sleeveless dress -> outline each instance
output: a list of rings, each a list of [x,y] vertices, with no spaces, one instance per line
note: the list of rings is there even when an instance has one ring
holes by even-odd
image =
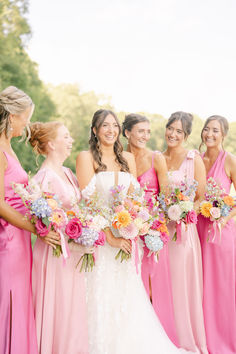
[[[54,256],[52,247],[37,239],[33,252],[33,272],[32,276],[33,286],[33,293],[39,353],[44,354],[88,354],[88,343],[87,320],[84,274],[80,272],[76,265],[81,256],[80,252],[74,251],[70,251],[70,258],[63,262],[63,255],[58,258]],[[64,168],[64,171],[70,183],[66,183],[63,179],[52,170],[47,168],[41,168],[33,178],[41,185],[42,190],[57,194],[65,209],[71,208],[71,201],[76,197],[80,198],[80,194],[77,186],[77,182],[70,169]]]
[[[221,231],[221,242],[207,242],[209,226],[212,223],[202,216],[199,216],[198,227],[202,247],[203,267],[204,291],[203,302],[207,343],[210,354],[236,354],[236,225],[232,218]],[[208,173],[207,178],[213,177],[217,183],[221,184],[227,193],[229,193],[232,182],[226,174],[224,166],[227,152],[221,150],[215,162]]]
[[[172,286],[174,309],[177,331],[180,347],[198,353],[208,353],[206,343],[202,302],[203,290],[202,267],[201,247],[197,231],[195,224],[189,224],[186,229],[182,226],[182,234],[180,243],[173,241],[168,242],[170,269]],[[179,170],[168,172],[170,183],[179,184],[185,179],[185,175],[190,180],[194,180],[194,163],[195,151],[190,150],[180,167]],[[171,240],[175,231],[175,223],[170,222],[168,225]]]
[[[120,261],[114,259],[119,249],[111,247],[107,242],[104,246],[98,248],[96,263],[92,272],[87,275],[88,324],[89,326],[89,354],[165,354],[180,353],[179,349],[176,348],[169,339],[158,320],[144,288],[142,281],[140,271],[138,275],[133,259],[120,263]],[[95,174],[86,188],[82,191],[82,195],[87,199],[96,191],[103,197],[104,202],[108,203],[110,194],[109,190],[115,183],[115,173],[112,171],[106,171]],[[138,183],[131,174],[124,172],[118,172],[118,184],[124,186],[124,192],[127,193],[130,186],[132,184],[138,187]]]
[[[144,245],[143,252],[144,252],[142,260],[141,270],[142,278],[147,293],[150,297],[149,278],[151,283],[152,299],[152,304],[159,319],[167,334],[174,344],[178,346],[178,342],[175,323],[174,314],[172,292],[169,264],[168,246],[164,247],[159,254],[159,259],[157,264],[152,257],[148,257],[149,250]],[[158,178],[154,166],[154,157],[156,152],[154,152],[152,156],[152,163],[151,168],[137,178],[141,186],[141,187],[148,186],[145,190],[145,197],[148,201],[153,195],[159,194],[159,185]]]
[[[31,284],[32,253],[30,232],[18,228],[10,224],[3,219],[0,219],[0,323],[0,354],[17,354],[21,353],[28,354],[38,354],[37,348],[35,326],[33,311]],[[4,178],[5,190],[5,201],[12,207],[24,215],[26,213],[26,209],[22,203],[21,199],[13,190],[11,186],[12,182],[27,184],[28,180],[27,174],[23,169],[18,161],[8,153],[4,152],[8,163]]]

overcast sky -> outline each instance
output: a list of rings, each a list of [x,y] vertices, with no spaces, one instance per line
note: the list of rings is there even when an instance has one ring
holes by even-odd
[[[117,110],[124,110],[129,112],[142,111],[162,114],[167,118],[173,111],[184,110],[197,114],[204,119],[213,114],[220,114],[232,121],[236,121],[236,0],[84,0],[30,0],[29,19],[33,34],[28,50],[31,58],[39,64],[39,72],[41,79],[47,83],[78,83],[83,91],[92,90],[112,97],[112,101]]]

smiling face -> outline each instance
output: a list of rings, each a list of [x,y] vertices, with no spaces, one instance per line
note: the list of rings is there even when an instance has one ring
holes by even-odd
[[[14,114],[10,115],[10,119],[12,131],[12,137],[16,137],[21,136],[23,132],[25,127],[30,123],[30,119],[32,114],[33,107],[31,106],[29,106],[25,111],[19,114]]]
[[[220,122],[216,120],[211,120],[205,127],[202,132],[202,138],[203,144],[204,142],[207,147],[216,147],[221,146],[223,140],[223,136]]]
[[[106,117],[97,132],[95,127],[93,130],[102,145],[108,146],[110,145],[114,145],[119,135],[120,131],[119,126],[115,118],[112,114],[108,114]]]
[[[132,127],[131,131],[126,130],[125,132],[128,139],[130,145],[140,149],[145,148],[148,141],[149,141],[151,132],[150,129],[150,123],[146,121],[145,122],[141,122],[136,124]]]
[[[57,130],[57,134],[56,138],[52,141],[50,143],[51,149],[57,153],[61,158],[65,160],[68,156],[70,156],[73,141],[74,141],[69,132],[67,128],[63,125],[61,125]]]
[[[184,141],[185,139],[185,135],[183,129],[182,124],[180,120],[176,120],[172,123],[167,127],[166,126],[165,136],[166,142],[169,148],[170,147],[177,147],[181,145]]]

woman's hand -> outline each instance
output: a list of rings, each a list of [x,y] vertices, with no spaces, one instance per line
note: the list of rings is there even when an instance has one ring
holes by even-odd
[[[87,254],[93,254],[95,251],[95,247],[89,246],[84,246],[75,242],[71,242],[70,241],[69,246],[70,251],[74,252],[78,252],[82,255]]]
[[[127,254],[131,254],[132,250],[132,248],[131,241],[123,238],[117,238],[117,245],[116,247],[121,249],[122,250]]]
[[[222,217],[224,218],[221,218],[220,223],[222,230],[224,228],[229,220],[229,218],[227,217]]]
[[[38,235],[37,236],[40,240],[56,249],[56,245],[61,245],[60,236],[57,232],[53,231],[49,231],[49,232],[46,236],[42,237]]]

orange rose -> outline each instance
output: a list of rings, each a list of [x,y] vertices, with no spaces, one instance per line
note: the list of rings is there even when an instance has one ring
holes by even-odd
[[[235,203],[234,204],[234,199],[230,196],[228,195],[224,197],[223,200],[226,205],[233,207]]]

